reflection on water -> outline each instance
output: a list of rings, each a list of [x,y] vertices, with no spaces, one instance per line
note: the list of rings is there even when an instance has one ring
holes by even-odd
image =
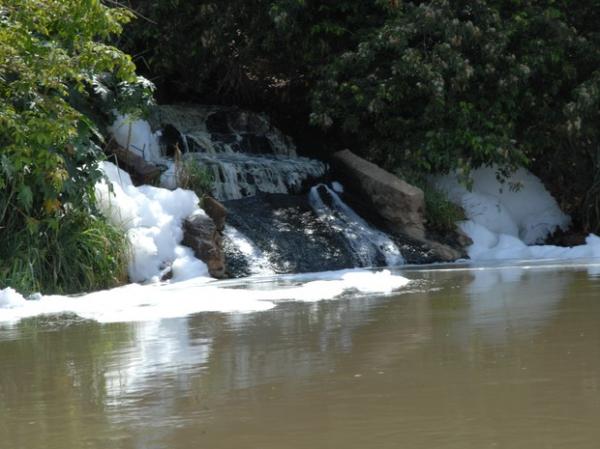
[[[516,333],[522,338],[535,334],[540,326],[547,322],[555,312],[557,303],[564,297],[566,289],[570,282],[571,276],[559,272],[552,275],[544,277],[542,283],[539,274],[516,267],[501,269],[472,271],[474,277],[464,290],[469,299],[469,330],[477,329],[479,333],[491,343],[506,343],[512,334]]]
[[[597,424],[600,414],[600,281],[592,268],[574,266],[561,268],[491,267],[475,270],[413,270],[405,274],[416,281],[412,292],[394,296],[353,298],[307,303],[282,303],[272,310],[244,315],[213,313],[142,323],[100,324],[71,317],[30,319],[0,331],[0,448],[99,448],[309,448],[596,448],[600,435]]]

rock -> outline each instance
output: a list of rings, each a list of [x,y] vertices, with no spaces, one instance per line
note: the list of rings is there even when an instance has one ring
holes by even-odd
[[[334,164],[347,188],[356,191],[368,201],[374,210],[383,220],[392,232],[400,232],[418,240],[425,240],[424,213],[425,209],[424,194],[422,190],[409,184],[392,174],[356,155],[349,150],[344,150],[333,154]]]
[[[272,125],[269,119],[266,115],[243,110],[236,107],[201,105],[161,105],[153,108],[148,119],[152,129],[164,129],[169,126],[173,127],[185,141],[190,151],[195,152],[206,152],[212,154],[226,152],[245,151],[254,154],[271,154],[293,157],[297,156],[295,146],[291,138]],[[165,152],[169,142],[161,142]]]
[[[434,241],[429,240],[425,243],[431,250],[436,261],[441,262],[452,262],[458,259],[465,258],[466,256],[465,252],[451,247],[442,243]]]
[[[207,196],[202,199],[202,208],[206,213],[213,221],[216,227],[217,231],[221,232],[224,230],[227,214],[227,210],[224,205],[212,197]]]
[[[434,240],[430,239],[417,239],[411,238],[403,234],[391,234],[390,238],[398,245],[407,264],[425,264],[445,262],[452,262],[458,259],[463,259],[468,258],[467,252],[463,249]]]
[[[195,256],[207,264],[210,275],[216,278],[221,278],[225,277],[225,261],[222,246],[222,237],[216,226],[214,221],[208,215],[200,214],[196,214],[187,218],[183,223],[184,237],[182,243],[187,246],[193,249]]]
[[[586,244],[586,234],[578,232],[574,232],[570,230],[564,231],[559,228],[548,238],[546,239],[545,244],[553,245],[565,247],[570,247],[582,245]]]
[[[269,140],[266,136],[262,135],[248,134],[242,134],[241,136],[240,149],[244,152],[254,154],[266,154],[273,153],[273,149]]]
[[[163,128],[162,133],[159,139],[161,145],[165,150],[166,156],[170,157],[174,157],[177,149],[181,152],[185,152],[185,142],[183,137],[179,131],[173,126],[168,124]]]
[[[231,130],[228,123],[230,115],[227,110],[219,110],[209,114],[206,120],[206,127],[210,133],[226,134],[230,134]]]
[[[457,246],[463,249],[464,249],[473,244],[473,240],[465,233],[459,228],[457,226],[454,231],[454,238]]]
[[[142,156],[131,152],[120,146],[114,141],[112,141],[107,148],[107,153],[111,154],[116,158],[118,166],[129,173],[135,185],[150,184],[155,184],[160,177],[161,171],[159,167],[151,163],[144,160]]]
[[[248,133],[262,135],[268,134],[272,127],[268,119],[263,116],[245,111],[238,110],[237,113],[232,116],[230,120],[230,125],[237,133]]]

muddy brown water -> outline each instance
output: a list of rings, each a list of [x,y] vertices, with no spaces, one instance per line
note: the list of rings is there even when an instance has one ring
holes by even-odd
[[[13,449],[130,449],[242,448],[246,449],[315,448],[358,448],[475,448],[600,448],[600,279],[597,267],[583,266],[525,268],[492,266],[481,270],[411,270],[404,275],[416,281],[402,293],[377,297],[352,297],[313,303],[286,302],[269,311],[242,315],[211,313],[145,323],[100,324],[67,316],[32,318],[11,326],[0,326],[0,448]]]

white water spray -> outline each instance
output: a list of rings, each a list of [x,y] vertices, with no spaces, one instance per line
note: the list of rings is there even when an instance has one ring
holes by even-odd
[[[360,261],[362,266],[372,266],[376,263],[378,255],[383,255],[387,266],[395,266],[403,264],[404,260],[398,247],[386,234],[373,228],[346,204],[341,199],[335,191],[323,184],[319,184],[311,189],[309,196],[310,203],[318,217],[334,229],[343,234],[346,240]],[[325,203],[319,189],[324,189],[331,199],[331,205]]]

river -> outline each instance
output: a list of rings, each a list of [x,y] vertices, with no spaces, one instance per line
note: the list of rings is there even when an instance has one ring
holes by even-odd
[[[396,271],[413,281],[391,295],[344,295],[339,299],[314,302],[283,301],[268,310],[243,314],[210,312],[169,319],[103,324],[68,314],[32,317],[0,327],[0,449],[146,449],[233,448],[256,449],[295,448],[412,448],[417,449],[458,448],[598,448],[600,432],[600,266],[574,262],[567,265],[514,263],[473,268],[466,266],[415,267]],[[253,287],[252,281],[243,281],[246,287],[265,289],[280,282],[277,278]]]

